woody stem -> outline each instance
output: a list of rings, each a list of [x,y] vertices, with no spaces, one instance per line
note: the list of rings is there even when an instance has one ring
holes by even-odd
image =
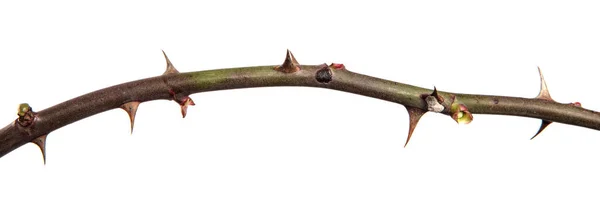
[[[163,99],[169,100],[173,97],[170,90],[182,95],[211,91],[244,88],[278,86],[300,86],[326,88],[367,96],[397,103],[410,107],[427,110],[427,103],[422,99],[422,94],[430,94],[432,90],[391,81],[352,72],[342,67],[319,65],[314,66],[302,65],[299,70],[291,73],[285,73],[274,69],[274,66],[246,67],[182,73],[174,75],[160,76],[134,81],[113,86],[89,93],[37,112],[31,125],[24,126],[15,121],[0,130],[0,157],[40,136],[44,135],[69,124],[90,116],[112,109],[118,108],[125,103],[135,101],[142,102]],[[509,115],[536,118],[600,130],[600,113],[582,108],[539,99],[530,99],[514,97],[462,94],[438,91],[439,95],[447,99],[455,97],[455,102],[463,104],[474,114],[490,114]],[[448,109],[442,113],[448,114]]]

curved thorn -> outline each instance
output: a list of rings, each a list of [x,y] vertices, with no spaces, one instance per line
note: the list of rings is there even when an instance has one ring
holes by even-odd
[[[131,130],[131,134],[133,131],[136,113],[139,105],[141,103],[138,101],[130,101],[132,102],[125,103],[120,106],[120,108],[124,110],[128,113],[130,120]]]
[[[409,115],[409,129],[407,139],[405,144],[404,147],[407,145],[413,133],[416,126],[420,119],[427,111],[420,108],[412,107],[405,106]]]
[[[43,157],[44,166],[46,163],[46,151],[45,147],[46,139],[47,135],[43,135],[38,137],[33,140],[32,139],[32,143],[36,144],[40,149]]]
[[[537,133],[532,137],[531,137],[530,141],[531,140],[538,136],[545,128],[546,130],[546,127],[552,123],[552,121],[542,120],[542,121],[541,125]]]
[[[299,64],[289,49],[288,48],[286,55],[286,57],[282,65],[275,67],[275,70],[285,73],[292,73],[296,72],[300,70]]]
[[[165,58],[167,66],[165,72],[164,71],[163,75],[167,75],[178,74],[179,72],[173,65],[164,51],[165,50],[161,50]]]
[[[550,95],[548,88],[541,70],[539,66],[537,66],[540,77],[540,91],[537,97],[535,98],[546,100],[553,101],[553,100]]]
[[[187,109],[191,104],[191,106],[195,105],[194,101],[189,97],[187,97],[181,104],[181,109],[182,117],[185,118],[187,113]]]

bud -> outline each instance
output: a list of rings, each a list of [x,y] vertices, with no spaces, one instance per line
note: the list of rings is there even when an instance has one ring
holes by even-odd
[[[473,119],[473,115],[469,112],[467,107],[463,104],[453,103],[451,107],[451,115],[452,117],[457,123],[462,124],[469,124]]]

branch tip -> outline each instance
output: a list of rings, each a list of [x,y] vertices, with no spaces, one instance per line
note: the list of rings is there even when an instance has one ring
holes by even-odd
[[[130,101],[132,102],[128,102],[121,105],[120,108],[124,110],[128,113],[130,119],[131,133],[133,132],[134,125],[136,113],[140,103],[139,101]]]
[[[173,65],[164,51],[163,49],[162,52],[166,61],[166,69],[163,75],[169,75],[178,74],[179,72]]]
[[[409,129],[406,141],[404,147],[406,148],[407,145],[420,119],[427,111],[424,110],[420,108],[414,107],[405,106],[409,115]]]

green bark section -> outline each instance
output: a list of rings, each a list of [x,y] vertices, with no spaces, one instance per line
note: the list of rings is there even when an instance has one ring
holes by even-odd
[[[328,83],[321,83],[316,80],[316,72],[327,65],[318,65],[316,66],[301,66],[301,71],[288,74],[275,71],[273,66],[250,67],[214,70],[184,73],[178,75],[182,77],[188,77],[194,81],[196,85],[184,85],[186,80],[177,80],[178,82],[168,82],[171,84],[185,86],[185,91],[190,93],[240,88],[277,86],[296,86],[315,87],[339,90],[389,101],[403,104],[408,106],[425,108],[426,105],[419,96],[422,94],[430,94],[432,90],[395,82],[352,72],[344,69],[331,69],[333,76],[333,80]]]

